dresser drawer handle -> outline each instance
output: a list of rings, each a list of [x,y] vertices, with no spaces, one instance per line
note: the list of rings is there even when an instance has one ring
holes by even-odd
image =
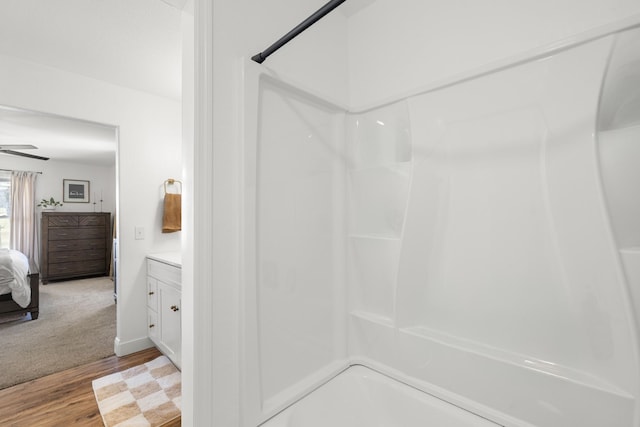
[[[170,308],[171,310],[175,312],[179,311],[179,307],[175,306],[177,305],[172,305]]]
[[[154,328],[155,326],[155,324],[151,324],[150,323],[149,328]]]
[[[151,291],[147,293],[149,294],[147,295],[153,295],[156,293],[152,291]]]

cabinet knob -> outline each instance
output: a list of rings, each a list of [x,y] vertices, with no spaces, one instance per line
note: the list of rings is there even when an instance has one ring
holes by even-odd
[[[150,323],[149,328],[151,328],[155,327],[155,324],[151,324]]]
[[[170,308],[171,310],[175,312],[179,311],[179,307],[175,306],[177,305],[172,305]]]
[[[147,294],[152,295],[154,295],[154,293],[155,292],[151,291]]]

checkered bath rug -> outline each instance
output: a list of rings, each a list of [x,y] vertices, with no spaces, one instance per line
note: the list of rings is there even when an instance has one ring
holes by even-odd
[[[145,426],[159,426],[181,415],[181,374],[166,356],[161,356],[153,360],[138,366],[94,380],[92,384],[97,403],[103,420],[106,427]]]

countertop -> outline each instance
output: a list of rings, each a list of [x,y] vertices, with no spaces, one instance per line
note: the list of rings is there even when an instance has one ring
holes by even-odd
[[[171,265],[176,267],[181,268],[181,251],[176,251],[174,252],[168,252],[149,254],[148,253],[147,258],[151,259]]]

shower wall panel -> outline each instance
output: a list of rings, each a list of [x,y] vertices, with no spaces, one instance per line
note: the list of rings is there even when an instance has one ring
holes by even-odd
[[[632,426],[638,373],[635,335],[624,282],[602,197],[595,137],[600,90],[613,40],[609,37],[537,60],[408,99],[411,148],[406,171],[408,189],[398,185],[396,176],[375,175],[386,182],[375,183],[378,206],[406,207],[406,215],[397,215],[381,229],[385,237],[398,239],[384,252],[380,243],[367,245],[376,278],[360,273],[350,283],[352,290],[350,325],[350,354],[404,376],[405,380],[508,425],[569,426]],[[362,244],[358,240],[352,247],[351,271],[364,271]],[[351,172],[350,198],[357,201],[368,195]],[[384,293],[393,301],[393,308],[372,303],[368,293]],[[366,209],[351,205],[353,217],[366,219]],[[396,186],[395,199],[384,196],[387,186]],[[395,150],[397,139],[387,138],[389,152]],[[386,109],[375,109],[363,114],[372,118]],[[351,143],[358,147],[362,143],[357,137]],[[350,228],[357,230],[362,220]]]
[[[248,114],[255,122],[255,135],[248,135],[245,148],[247,193],[245,227],[247,310],[251,315],[247,320],[247,364],[249,373],[246,384],[254,404],[254,415],[258,421],[280,409],[308,387],[315,385],[319,373],[344,367],[346,356],[345,320],[346,280],[345,268],[346,248],[344,199],[345,177],[344,130],[344,111],[313,96],[264,76],[252,76],[258,83],[247,87],[256,92],[251,99],[258,104],[254,115]]]
[[[260,351],[263,395],[266,401],[304,378],[334,361],[339,353],[335,347],[337,334],[335,322],[328,321],[340,315],[335,300],[341,297],[335,282],[342,282],[339,259],[343,218],[342,195],[344,156],[342,144],[343,115],[280,87],[264,83],[261,93],[260,125],[258,143],[258,190],[257,205],[258,269],[257,274]]]
[[[599,108],[599,120],[598,149],[604,194],[615,238],[616,245],[619,250],[628,286],[628,291],[635,314],[636,323],[640,328],[640,199],[637,194],[640,183],[640,97],[640,28],[634,28],[617,35],[603,87],[603,93]]]
[[[612,23],[619,23],[640,14],[640,3],[636,0],[527,0],[519,1],[499,0],[488,2],[469,0],[442,3],[416,0],[376,0],[348,20],[349,81],[350,105],[355,108],[374,108],[385,102],[445,83],[455,76],[472,76],[491,64],[518,56],[523,59],[534,50],[543,47],[555,47],[581,36],[586,32],[604,34]]]

